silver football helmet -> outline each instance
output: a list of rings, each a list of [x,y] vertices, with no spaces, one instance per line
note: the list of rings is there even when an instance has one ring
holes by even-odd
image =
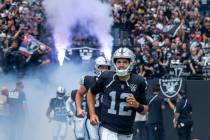
[[[58,86],[57,89],[56,93],[58,98],[62,98],[66,93],[65,87],[64,89],[62,86]]]
[[[108,66],[109,70],[111,66],[110,67],[110,63],[104,56],[100,56],[95,59],[95,63],[94,70],[97,75],[98,75],[102,72],[101,71],[99,68],[99,66],[104,65],[104,66]]]
[[[122,47],[118,49],[114,52],[112,60],[116,71],[116,74],[119,76],[124,76],[128,75],[131,70],[133,69],[134,61],[135,63],[135,56],[133,52],[131,52],[133,51],[129,49],[124,47]],[[120,58],[122,58],[129,59],[130,63],[127,68],[122,70],[123,69],[118,69],[116,65],[116,60]]]

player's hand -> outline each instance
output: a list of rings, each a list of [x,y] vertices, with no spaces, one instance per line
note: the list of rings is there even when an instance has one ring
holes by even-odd
[[[99,119],[97,115],[95,114],[91,115],[90,116],[90,123],[93,125],[98,125],[99,123]]]
[[[135,96],[129,95],[126,99],[127,102],[129,107],[131,107],[137,109],[139,107],[140,103],[137,101],[136,100],[134,97]]]
[[[86,113],[84,110],[80,109],[78,109],[77,112],[77,116],[80,117],[85,117]]]
[[[173,127],[176,128],[178,127],[177,122],[176,123],[175,119],[173,119]]]
[[[67,111],[67,115],[70,119],[71,118],[73,114],[69,111],[68,113]]]
[[[167,103],[171,102],[171,99],[169,98],[165,98],[165,100]]]
[[[52,122],[52,118],[48,118],[48,122],[51,123]]]

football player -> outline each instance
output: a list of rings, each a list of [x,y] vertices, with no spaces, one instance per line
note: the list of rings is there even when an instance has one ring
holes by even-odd
[[[74,115],[73,118],[74,128],[74,132],[76,140],[84,140],[85,138],[85,129],[84,125],[85,121],[84,117],[78,117],[76,114],[77,110],[76,109],[76,105],[75,101],[77,90],[72,90],[70,98],[69,97],[66,103],[67,113],[69,117],[72,117],[72,110]],[[82,101],[82,110],[87,110],[85,109],[86,107],[86,101],[85,96]]]
[[[115,71],[108,71],[101,74],[96,83],[92,88],[90,88],[87,94],[87,98],[90,116],[90,123],[93,125],[99,125],[99,118],[95,110],[95,105],[96,101],[95,98],[97,94],[103,93],[103,99],[101,104],[100,137],[101,140],[132,140],[133,126],[135,118],[136,111],[140,113],[145,113],[148,111],[148,107],[145,95],[145,91],[146,87],[145,79],[135,74],[131,73],[135,58],[135,56],[131,50],[127,48],[120,48],[115,51],[112,60],[115,67]]]
[[[60,85],[57,89],[56,93],[56,97],[51,99],[49,105],[48,109],[46,114],[49,119],[49,121],[54,120],[52,121],[53,127],[53,140],[64,140],[66,138],[67,130],[67,115],[66,102],[68,98],[69,97],[64,94],[66,94],[66,90],[62,87]],[[69,112],[68,116],[69,115],[74,113],[70,112]],[[51,114],[53,111],[53,117]]]
[[[82,117],[84,117],[86,114],[84,110],[82,110],[81,106],[81,102],[84,97],[86,94],[89,88],[91,88],[96,82],[98,78],[98,77],[101,73],[110,69],[110,64],[108,60],[103,56],[99,56],[97,59],[96,57],[94,69],[96,75],[94,76],[88,76],[90,75],[85,76],[80,84],[80,86],[77,92],[76,96],[76,100],[77,116]],[[90,125],[90,118],[88,110],[87,113],[87,117],[85,121],[85,126],[87,134],[88,139],[91,140],[99,140],[98,129],[98,125],[92,126],[94,125]],[[100,119],[100,106],[101,94],[99,94],[95,96],[95,101],[96,101],[94,105],[96,112]]]
[[[16,86],[14,90],[10,91],[9,90],[8,103],[10,107],[10,120],[11,126],[12,128],[10,132],[11,132],[10,137],[11,140],[23,140],[23,135],[24,125],[26,121],[27,109],[27,104],[26,93],[24,91],[24,85],[22,81],[18,80],[16,82]]]

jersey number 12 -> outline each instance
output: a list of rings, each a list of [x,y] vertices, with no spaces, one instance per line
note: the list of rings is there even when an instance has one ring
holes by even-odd
[[[116,91],[113,91],[109,93],[109,95],[111,98],[111,104],[109,110],[108,108],[108,113],[113,114],[117,115],[115,114],[117,114],[117,110],[115,109],[116,103]],[[132,110],[129,110],[125,111],[125,108],[128,106],[126,102],[120,102],[119,107],[119,115],[122,116],[131,116]],[[129,96],[131,94],[129,93],[121,93],[120,98],[121,99],[123,99]]]

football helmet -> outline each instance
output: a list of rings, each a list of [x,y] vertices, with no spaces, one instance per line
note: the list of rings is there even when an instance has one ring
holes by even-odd
[[[62,86],[58,86],[57,89],[56,93],[58,98],[62,98],[66,93],[65,87],[64,89]]]
[[[110,63],[104,56],[100,56],[96,58],[95,61],[94,71],[98,76],[101,72],[101,69],[100,71],[99,66],[104,65],[104,66],[108,66],[108,69],[110,69]]]
[[[129,73],[133,68],[133,67],[135,60],[135,56],[133,52],[129,49],[124,47],[122,47],[118,49],[114,52],[112,59],[115,69],[117,75],[120,76],[125,76],[129,74]],[[127,68],[122,70],[123,69],[118,69],[116,65],[116,60],[120,58],[123,58],[128,59],[130,63],[129,64]]]

